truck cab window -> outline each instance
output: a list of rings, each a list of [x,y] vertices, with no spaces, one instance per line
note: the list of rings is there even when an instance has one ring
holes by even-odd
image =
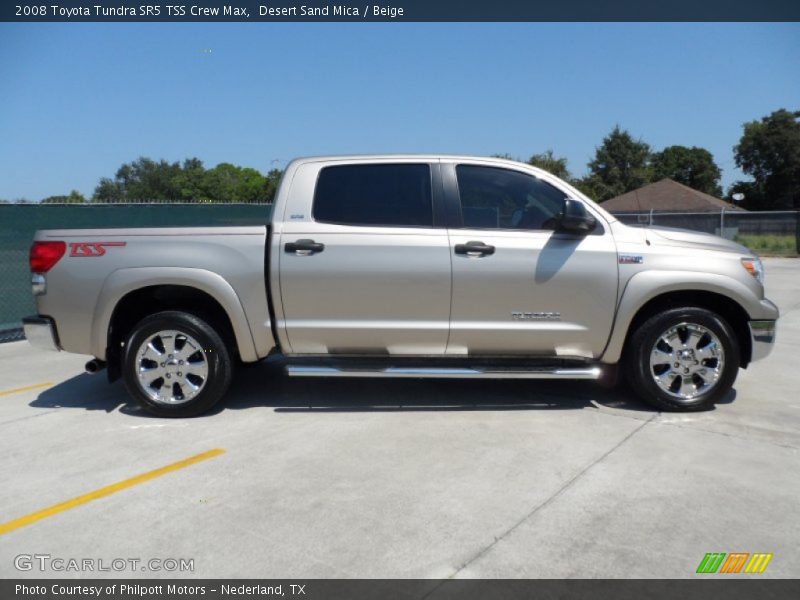
[[[501,168],[470,165],[458,165],[456,169],[464,228],[496,229],[555,230],[557,216],[561,210],[565,194],[548,183],[528,174]]]
[[[320,170],[313,202],[313,217],[317,222],[370,226],[433,227],[433,216],[430,167],[426,164],[381,164],[359,165],[333,165]]]

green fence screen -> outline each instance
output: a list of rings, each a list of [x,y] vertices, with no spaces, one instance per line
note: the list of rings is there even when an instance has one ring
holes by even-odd
[[[72,228],[101,228],[185,226],[266,225],[273,206],[262,204],[112,204],[66,205],[0,204],[0,340],[21,339],[20,319],[36,312],[30,289],[30,277],[28,263],[28,252],[35,231],[39,229]]]

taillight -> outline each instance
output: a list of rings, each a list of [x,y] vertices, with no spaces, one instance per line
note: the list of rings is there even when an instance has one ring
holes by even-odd
[[[66,243],[62,241],[34,241],[30,249],[29,257],[30,269],[32,273],[46,273],[56,264],[65,253],[66,249]]]

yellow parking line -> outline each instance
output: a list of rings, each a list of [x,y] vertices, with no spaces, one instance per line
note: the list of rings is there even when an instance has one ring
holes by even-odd
[[[54,384],[51,382],[43,382],[45,383],[40,383],[13,389],[2,391],[0,391],[0,396],[4,396],[27,391],[44,387],[49,387]]]
[[[76,497],[66,501],[29,514],[7,522],[0,524],[0,535],[4,534],[31,524],[35,522],[98,499],[105,497],[133,486],[200,462],[223,454],[225,450],[217,448],[208,451],[165,466],[101,488]]]

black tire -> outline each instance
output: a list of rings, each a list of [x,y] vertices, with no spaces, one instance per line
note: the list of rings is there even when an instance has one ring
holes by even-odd
[[[730,390],[737,376],[740,363],[740,350],[737,338],[729,324],[720,316],[708,310],[695,307],[680,307],[656,314],[638,326],[631,336],[625,354],[625,371],[630,386],[635,394],[650,405],[665,411],[682,411],[686,412],[709,410]],[[670,329],[683,323],[699,325],[714,334],[722,347],[724,354],[719,376],[715,384],[706,391],[689,398],[678,398],[670,394],[658,385],[650,365],[651,352],[660,336]]]
[[[231,382],[233,365],[229,350],[218,333],[207,323],[199,317],[189,313],[178,311],[164,311],[149,316],[141,320],[133,329],[127,341],[122,362],[123,379],[128,393],[139,402],[141,406],[151,414],[161,417],[191,417],[206,412],[224,396]],[[174,405],[156,401],[143,390],[138,378],[139,360],[137,352],[141,345],[159,332],[173,330],[191,337],[200,345],[207,368],[207,375],[199,392],[194,398]]]

